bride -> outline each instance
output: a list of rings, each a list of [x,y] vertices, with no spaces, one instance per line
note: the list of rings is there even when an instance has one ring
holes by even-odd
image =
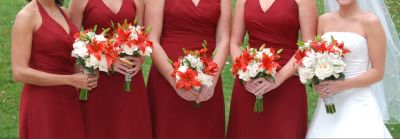
[[[336,114],[327,114],[323,102],[320,98],[309,130],[307,134],[307,138],[392,138],[392,137],[385,126],[384,122],[390,116],[386,113],[393,109],[399,114],[399,75],[399,61],[398,40],[397,33],[386,33],[395,30],[391,21],[387,23],[383,19],[388,17],[382,11],[388,13],[383,1],[384,0],[364,0],[358,4],[356,0],[329,0],[325,0],[331,12],[335,7],[340,9],[336,12],[327,13],[319,17],[318,33],[323,39],[328,40],[333,36],[336,39],[344,42],[345,47],[349,49],[351,53],[346,54],[344,60],[346,64],[345,75],[347,79],[338,81],[324,81],[314,88],[321,98],[332,97],[337,109]],[[392,85],[383,91],[385,85]],[[398,107],[392,107],[385,109],[394,104]],[[388,30],[388,26],[392,27],[392,30]],[[366,4],[370,4],[362,6],[359,4]],[[397,100],[391,99],[397,97]],[[397,117],[391,117],[392,119]]]

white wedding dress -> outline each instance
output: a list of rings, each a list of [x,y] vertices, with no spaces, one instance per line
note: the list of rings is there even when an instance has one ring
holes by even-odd
[[[392,138],[384,123],[376,97],[371,87],[367,87],[361,88],[350,89],[333,96],[333,101],[336,107],[336,114],[326,114],[325,106],[321,98],[319,99],[309,130],[307,134],[307,138]],[[332,35],[337,41],[343,41],[345,45],[351,52],[345,55],[344,60],[346,64],[345,73],[346,78],[352,78],[360,75],[369,70],[370,62],[366,38],[358,34],[349,32],[327,32],[321,37],[326,40],[330,40]]]

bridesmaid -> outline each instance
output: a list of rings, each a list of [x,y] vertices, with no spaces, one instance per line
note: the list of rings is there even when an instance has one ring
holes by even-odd
[[[153,0],[146,3],[146,7],[145,24],[154,28],[149,37],[153,41],[154,49],[152,56],[153,60],[153,64],[149,75],[148,88],[150,96],[155,138],[224,138],[225,129],[224,118],[224,103],[221,79],[219,80],[221,71],[225,63],[229,47],[229,35],[231,12],[231,0],[163,0],[157,1]],[[199,94],[192,91],[185,92],[175,88],[176,82],[171,75],[173,68],[171,64],[167,64],[169,59],[175,61],[178,57],[183,55],[182,49],[201,49],[203,40],[208,41],[209,57],[214,50],[218,52],[213,60],[219,67],[219,71],[215,75],[213,87],[203,88]],[[193,101],[201,102],[201,108],[197,109],[193,108]]]
[[[97,77],[89,77],[80,73],[75,73],[74,60],[71,56],[72,46],[74,39],[73,34],[78,31],[67,16],[64,10],[60,8],[64,0],[32,0],[17,14],[14,24],[12,34],[12,65],[13,77],[15,81],[25,83],[21,95],[19,122],[19,138],[23,139],[36,138],[44,139],[61,138],[85,138],[83,119],[78,98],[78,92],[76,88],[86,89],[90,90],[97,86]]]
[[[82,102],[84,110],[85,125],[88,138],[152,138],[151,129],[150,112],[147,92],[141,70],[141,66],[144,60],[143,58],[127,57],[133,63],[133,66],[127,66],[120,60],[115,66],[115,73],[109,77],[106,74],[100,73],[98,88],[94,89],[90,94],[87,102]],[[78,28],[90,29],[97,25],[97,33],[101,33],[103,28],[112,28],[111,21],[115,24],[122,23],[126,20],[132,23],[136,17],[140,26],[143,22],[144,0],[71,0],[70,7],[71,19]],[[123,87],[126,73],[132,75],[132,92],[127,93],[123,91]]]
[[[307,99],[305,87],[300,82],[297,76],[292,76],[295,72],[294,61],[293,55],[297,49],[296,43],[298,39],[298,35],[300,30],[303,40],[313,39],[316,33],[317,15],[316,8],[313,0],[238,0],[236,6],[234,19],[233,20],[230,53],[233,60],[241,54],[240,46],[246,31],[249,33],[249,46],[258,48],[265,43],[267,47],[271,47],[276,50],[283,49],[279,62],[282,68],[277,74],[275,83],[271,83],[262,78],[256,79],[242,84],[238,78],[236,79],[232,98],[231,110],[227,134],[227,138],[305,138],[307,127]],[[255,99],[257,94],[264,95],[263,106],[265,110],[261,113],[255,113],[253,110]]]

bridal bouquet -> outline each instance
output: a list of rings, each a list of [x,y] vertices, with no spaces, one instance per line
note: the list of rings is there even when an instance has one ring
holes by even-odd
[[[199,50],[184,50],[185,56],[181,57],[176,61],[172,63],[174,68],[172,75],[176,80],[176,89],[184,89],[185,91],[189,91],[192,89],[196,90],[197,92],[201,92],[202,85],[203,86],[211,87],[213,85],[214,73],[218,72],[218,65],[212,61],[212,57],[210,58],[207,57],[207,43],[205,40],[203,43],[203,48]],[[200,103],[194,102],[194,108],[200,108]]]
[[[275,75],[277,73],[277,69],[281,66],[275,61],[281,57],[278,54],[282,53],[282,48],[276,52],[273,48],[265,48],[265,44],[259,50],[252,48],[248,46],[243,51],[241,55],[235,59],[235,62],[233,66],[232,73],[239,76],[242,81],[250,81],[250,79],[254,79],[262,77],[272,81],[274,81]],[[259,113],[263,112],[263,95],[257,95],[255,104],[254,108],[254,112]]]
[[[132,56],[136,57],[143,56],[149,56],[152,52],[152,42],[148,40],[147,36],[150,31],[149,27],[145,32],[144,27],[137,25],[136,20],[137,22],[136,18],[133,24],[128,24],[126,19],[125,21],[122,25],[118,23],[118,26],[114,34],[112,39],[111,39],[114,46],[118,49],[119,59],[125,63],[131,65],[133,65],[130,61],[125,59],[126,56]],[[131,92],[131,76],[128,72],[125,76],[124,91],[127,92]]]
[[[332,37],[330,41],[324,41],[318,37],[314,41],[300,42],[298,44],[299,48],[296,53],[295,57],[297,61],[296,60],[296,65],[300,79],[303,84],[311,83],[311,85],[318,85],[321,81],[332,80],[341,80],[345,78],[344,72],[346,64],[344,63],[343,58],[345,54],[350,52],[348,49],[344,48],[344,43],[340,43]],[[336,111],[332,96],[324,99],[324,101],[327,113],[334,114]]]
[[[94,29],[82,31],[75,34],[75,40],[73,44],[73,50],[71,54],[72,57],[76,58],[76,63],[84,69],[84,74],[95,74],[99,70],[108,73],[112,64],[114,64],[118,56],[116,49],[111,45],[109,45],[108,39],[106,39],[104,35],[108,30],[102,31],[104,32],[100,34],[96,34],[96,26]],[[84,89],[80,89],[80,100],[88,100],[88,90]]]

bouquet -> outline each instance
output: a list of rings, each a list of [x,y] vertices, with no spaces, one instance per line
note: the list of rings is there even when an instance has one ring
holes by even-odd
[[[332,80],[343,80],[345,77],[344,72],[346,64],[344,63],[343,58],[345,54],[350,52],[348,49],[344,48],[344,43],[342,42],[340,43],[332,37],[330,41],[324,41],[320,38],[316,37],[315,41],[298,42],[299,49],[297,51],[295,56],[296,60],[296,65],[301,82],[304,84],[318,85],[321,81]],[[337,111],[333,102],[333,97],[323,98],[326,109],[326,113],[333,114]]]
[[[241,81],[250,81],[250,79],[254,79],[262,77],[268,80],[274,81],[275,76],[277,72],[277,70],[281,66],[275,61],[281,57],[278,54],[282,53],[282,48],[276,52],[273,48],[265,48],[265,45],[262,45],[259,49],[251,48],[248,46],[244,49],[241,55],[235,59],[235,62],[233,66],[232,72],[234,75],[238,75]],[[263,112],[263,95],[257,95],[255,104],[254,108],[254,112],[259,113]]]
[[[79,32],[74,35],[75,39],[73,46],[73,50],[71,54],[72,57],[76,58],[76,63],[83,68],[85,74],[96,74],[98,70],[108,73],[109,70],[112,64],[114,64],[118,55],[117,51],[113,46],[109,45],[109,40],[104,37],[105,33],[109,30],[102,31],[104,32],[100,34],[96,34],[96,27],[92,29]],[[84,89],[80,89],[80,100],[88,100],[88,90]]]
[[[136,57],[143,56],[149,56],[152,52],[152,42],[148,40],[147,34],[151,31],[149,27],[145,32],[144,27],[137,25],[137,21],[135,18],[134,24],[128,24],[126,19],[125,21],[122,25],[118,23],[118,26],[113,36],[112,41],[113,45],[118,49],[119,59],[127,64],[132,65],[133,65],[130,61],[125,59],[126,56],[132,56]],[[125,76],[124,91],[127,92],[131,92],[131,76],[128,72]]]
[[[205,40],[202,45],[203,45],[203,49],[193,51],[184,49],[185,56],[180,58],[176,61],[172,63],[174,68],[172,75],[176,80],[176,89],[184,89],[185,91],[189,91],[192,89],[196,90],[197,92],[201,92],[202,85],[203,86],[211,87],[213,85],[214,73],[218,72],[218,65],[212,61],[212,57],[214,56],[215,52],[211,58],[207,57],[207,43]],[[200,108],[200,103],[194,102],[194,108]]]

